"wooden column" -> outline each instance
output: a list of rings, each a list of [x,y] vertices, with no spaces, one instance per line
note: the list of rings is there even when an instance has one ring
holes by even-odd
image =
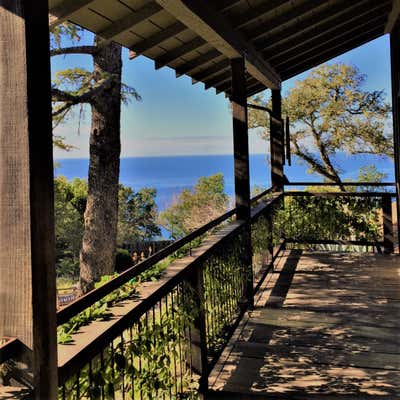
[[[283,189],[284,176],[283,169],[283,161],[284,157],[283,148],[284,144],[283,137],[283,130],[281,114],[282,114],[281,105],[281,90],[272,90],[272,111],[270,127],[270,142],[271,164],[271,182],[272,186],[276,186],[278,191],[282,191]]]
[[[235,196],[237,211],[237,219],[249,220],[250,215],[250,189],[249,166],[248,124],[247,101],[245,71],[245,65],[243,57],[231,60],[232,80],[232,95],[231,99],[233,118],[233,134],[234,156],[235,188]]]
[[[397,230],[397,235],[396,240],[399,245],[400,223],[400,151],[399,147],[400,143],[400,103],[399,99],[400,93],[400,22],[398,21],[395,25],[390,35],[391,70],[392,101],[393,125],[394,155],[396,190]]]
[[[18,337],[31,351],[33,382],[35,389],[34,399],[57,399],[56,323],[55,260],[54,256],[53,175],[51,109],[51,95],[48,14],[48,0],[0,0],[0,277],[0,336]]]
[[[243,263],[246,267],[245,279],[243,291],[244,292],[243,307],[253,307],[254,302],[253,295],[252,247],[251,242],[251,234],[250,217],[251,213],[250,190],[249,159],[248,130],[248,119],[245,62],[243,58],[231,59],[232,83],[232,95],[231,99],[233,118],[234,169],[235,177],[235,195],[237,211],[237,219],[246,221],[245,236],[245,243],[246,251],[244,257]]]
[[[384,244],[384,252],[387,254],[393,253],[394,249],[393,227],[392,208],[392,199],[390,195],[382,196],[382,210],[383,222]]]

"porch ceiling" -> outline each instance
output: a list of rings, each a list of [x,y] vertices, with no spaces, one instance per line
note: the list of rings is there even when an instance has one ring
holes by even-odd
[[[68,20],[108,39],[119,43],[133,51],[135,56],[142,54],[155,61],[155,68],[169,66],[175,70],[177,76],[188,75],[195,82],[203,82],[206,88],[214,87],[218,93],[223,92],[229,95],[231,88],[230,58],[241,55],[246,55],[248,95],[255,94],[267,88],[279,87],[280,81],[288,79],[336,56],[383,35],[392,7],[392,0],[215,0],[211,1],[185,0],[49,0],[52,25]]]

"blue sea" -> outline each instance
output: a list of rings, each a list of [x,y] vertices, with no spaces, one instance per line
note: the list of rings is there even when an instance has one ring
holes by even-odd
[[[186,188],[192,188],[198,178],[222,172],[225,182],[225,190],[228,195],[232,196],[234,192],[233,155],[203,155],[199,156],[180,156],[121,158],[120,182],[137,190],[144,187],[153,187],[157,189],[157,196],[156,200],[159,210],[163,210],[170,205],[179,193]],[[357,180],[359,168],[373,163],[379,171],[387,174],[386,181],[394,181],[393,161],[388,158],[368,155],[347,156],[340,153],[335,159],[335,164],[340,166],[342,171],[341,175],[344,179]],[[250,160],[251,186],[259,186],[267,189],[270,185],[270,177],[269,162],[266,155],[258,154],[252,154]],[[71,180],[75,177],[87,178],[88,166],[88,159],[57,159],[56,177],[62,175]],[[319,175],[307,173],[307,167],[294,158],[291,167],[285,165],[285,173],[290,181],[310,181],[317,182],[323,180]]]

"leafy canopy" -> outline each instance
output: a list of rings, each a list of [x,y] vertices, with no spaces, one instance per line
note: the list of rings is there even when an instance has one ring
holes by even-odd
[[[319,173],[330,181],[341,182],[340,175],[341,171],[332,158],[337,152],[344,152],[348,154],[378,154],[393,157],[393,145],[391,133],[387,131],[385,127],[390,110],[384,91],[370,91],[363,89],[367,78],[355,66],[340,64],[325,64],[311,71],[308,77],[301,81],[297,81],[282,102],[283,114],[289,115],[291,131],[290,135],[292,152],[309,165],[310,171]],[[264,135],[268,135],[268,125],[264,113],[251,111],[249,120],[251,128],[264,128]],[[257,104],[265,104],[264,98],[258,97],[253,100]]]
[[[182,237],[199,227],[216,218],[226,211],[228,201],[228,197],[224,192],[224,182],[222,173],[220,173],[207,177],[201,177],[197,182],[192,190],[186,189],[181,192],[174,203],[160,214],[160,223],[170,232],[173,239]]]
[[[87,180],[76,178],[70,181],[65,176],[59,176],[54,179],[55,197],[55,224],[57,259],[57,271],[59,276],[73,278],[77,276],[79,269],[79,254],[82,244],[84,214],[86,207],[88,189]],[[157,224],[158,210],[155,202],[156,190],[152,188],[143,188],[136,192],[132,188],[119,185],[119,204],[117,245],[121,245],[147,240],[160,235],[160,230]]]

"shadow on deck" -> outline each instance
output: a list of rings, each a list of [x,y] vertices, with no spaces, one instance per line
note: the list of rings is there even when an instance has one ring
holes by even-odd
[[[246,315],[210,376],[210,399],[300,399],[304,400],[335,399],[400,399],[400,265],[398,257],[361,253],[309,252],[286,251],[261,287],[254,310]]]

